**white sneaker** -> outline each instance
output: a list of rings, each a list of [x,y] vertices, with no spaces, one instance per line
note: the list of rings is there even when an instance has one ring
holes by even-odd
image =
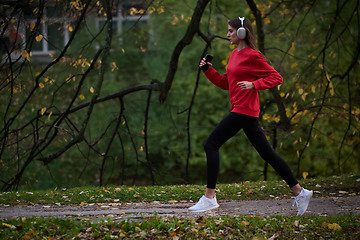
[[[194,212],[202,212],[214,209],[219,207],[219,206],[216,200],[216,196],[215,195],[213,199],[206,198],[205,196],[202,196],[198,202],[193,206],[189,208],[189,211]]]
[[[313,194],[313,191],[305,190],[307,189],[303,188],[299,195],[295,197],[295,199],[293,205],[293,206],[296,204],[298,208],[298,211],[297,216],[302,215],[304,214],[307,209],[311,198]]]

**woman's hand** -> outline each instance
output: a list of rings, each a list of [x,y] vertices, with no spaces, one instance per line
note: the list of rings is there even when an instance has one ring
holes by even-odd
[[[205,58],[203,58],[200,62],[199,68],[200,66],[200,68],[206,64],[210,65],[209,66],[209,68],[212,67],[212,63],[208,62],[207,63]]]
[[[242,81],[237,83],[238,87],[242,88],[240,89],[243,90],[250,90],[255,88],[253,83],[252,82]]]

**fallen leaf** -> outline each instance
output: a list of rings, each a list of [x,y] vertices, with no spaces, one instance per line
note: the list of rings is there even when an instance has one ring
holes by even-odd
[[[14,225],[12,225],[6,223],[2,223],[2,225],[6,227],[10,228]]]
[[[241,225],[245,225],[246,226],[250,225],[250,222],[246,221],[242,221],[241,224]]]
[[[294,224],[297,228],[299,226],[299,222],[300,221],[296,220],[295,219]]]
[[[273,236],[268,239],[269,240],[273,240],[277,239],[278,235],[276,234],[273,235]]]
[[[329,223],[328,228],[336,231],[337,230],[342,230],[342,228],[339,224],[335,223],[331,224],[330,225]]]

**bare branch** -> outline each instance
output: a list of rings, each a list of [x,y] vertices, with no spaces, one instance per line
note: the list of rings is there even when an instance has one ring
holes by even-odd
[[[184,36],[177,44],[173,51],[169,65],[168,73],[164,83],[163,84],[161,90],[159,99],[162,104],[166,99],[169,91],[170,91],[175,74],[177,70],[177,67],[180,55],[183,49],[192,42],[194,35],[199,32],[200,21],[206,7],[210,0],[198,0],[198,1],[191,19],[191,21]]]

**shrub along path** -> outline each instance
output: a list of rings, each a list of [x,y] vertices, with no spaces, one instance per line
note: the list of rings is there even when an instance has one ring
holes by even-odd
[[[297,211],[296,206],[292,207],[293,199],[276,199],[272,200],[246,200],[218,201],[220,205],[218,209],[203,213],[191,213],[186,209],[195,203],[187,202],[179,202],[174,200],[167,202],[158,202],[118,203],[104,203],[82,204],[60,205],[42,205],[38,204],[26,206],[22,205],[17,205],[13,206],[4,204],[0,204],[0,218],[27,217],[37,216],[48,217],[68,217],[82,219],[90,219],[93,221],[99,221],[103,219],[122,220],[140,221],[149,217],[158,216],[162,216],[182,218],[193,218],[199,216],[207,217],[230,216],[248,215],[255,216],[269,216],[274,215],[291,216],[295,216]],[[339,214],[349,214],[360,215],[360,196],[347,196],[345,197],[317,198],[312,198],[308,210],[304,215],[329,216]]]

